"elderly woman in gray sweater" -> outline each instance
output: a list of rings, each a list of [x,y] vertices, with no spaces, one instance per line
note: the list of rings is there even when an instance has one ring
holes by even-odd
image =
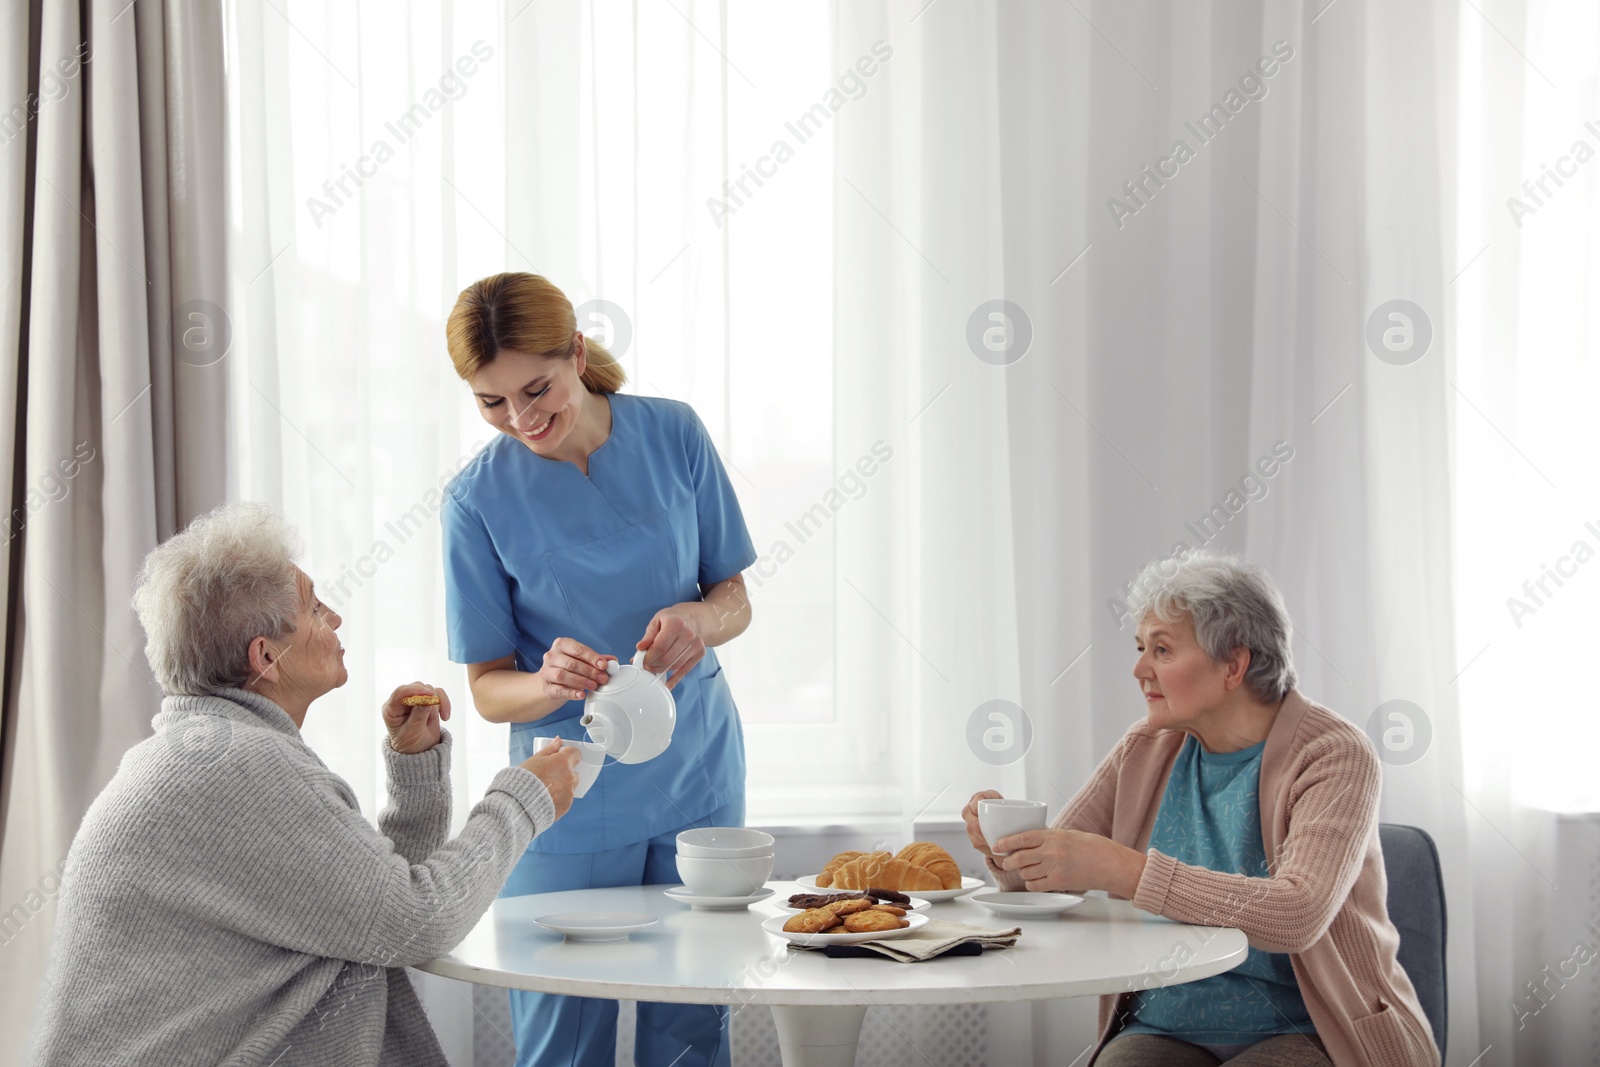
[[[338,615],[317,600],[311,579],[293,563],[292,533],[277,513],[261,504],[220,506],[153,551],[143,566],[133,603],[147,634],[147,656],[166,695],[151,738],[133,747],[85,817],[70,850],[58,905],[55,938],[28,1059],[30,1064],[441,1065],[447,1063],[404,969],[449,952],[479,920],[534,836],[547,829],[571,804],[578,752],[558,744],[498,773],[458,837],[449,840],[450,703],[443,692],[422,682],[398,687],[382,708],[389,799],[374,828],[361,814],[354,792],[303,741],[299,731],[314,700],[346,682]]]

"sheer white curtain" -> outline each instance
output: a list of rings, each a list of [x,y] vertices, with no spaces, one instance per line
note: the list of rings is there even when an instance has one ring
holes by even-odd
[[[435,488],[486,435],[443,356],[441,320],[462,284],[498,269],[536,269],[562,284],[579,308],[580,326],[611,342],[630,372],[630,390],[687,399],[703,417],[727,463],[761,557],[749,577],[762,625],[725,651],[749,737],[752,819],[895,817],[941,799],[948,808],[971,783],[917,755],[944,751],[925,709],[963,718],[985,699],[1017,695],[989,681],[1015,672],[996,668],[1012,652],[1004,446],[969,453],[925,402],[999,405],[1002,379],[990,376],[987,397],[923,362],[884,304],[850,340],[836,344],[835,300],[857,301],[857,289],[839,290],[835,262],[897,254],[865,227],[871,203],[838,182],[833,139],[888,97],[898,61],[884,33],[852,41],[843,59],[828,5],[645,5],[577,2],[465,11],[450,7],[232,9],[239,362],[250,367],[235,391],[240,494],[280,500],[307,530],[311,559],[347,617],[347,645],[367,647],[359,679],[332,700],[370,700],[386,667],[412,677],[415,662],[460,677],[440,660]],[[974,485],[994,491],[972,523],[992,572],[973,571],[967,521],[947,522]],[[473,731],[474,768],[500,763],[499,730]],[[362,738],[376,730],[354,706],[320,718]],[[378,789],[376,757],[361,754],[360,787]],[[970,619],[974,654],[956,652],[969,637],[943,618]],[[871,186],[889,154],[855,175]],[[853,730],[850,747],[833,742],[841,721]],[[793,758],[827,745],[828,760]]]
[[[354,786],[370,816],[383,804],[377,705],[392,686],[419,677],[443,684],[455,698],[457,818],[505,761],[505,730],[476,719],[461,668],[446,663],[438,529],[439,488],[488,435],[446,359],[442,323],[458,291],[472,280],[505,269],[546,274],[577,304],[580,328],[607,342],[628,369],[631,391],[688,400],[703,418],[728,467],[764,561],[751,582],[762,624],[725,656],[750,739],[752,818],[781,817],[827,795],[841,814],[858,810],[851,791],[866,781],[877,812],[901,808],[883,795],[902,753],[887,743],[878,707],[859,702],[851,717],[876,730],[870,743],[814,761],[778,751],[800,735],[819,744],[835,732],[834,516],[881,482],[869,440],[843,454],[831,438],[835,377],[831,358],[831,143],[824,119],[804,114],[833,88],[828,8],[819,1],[773,9],[710,3],[544,2],[533,4],[228,5],[232,180],[230,265],[235,377],[230,412],[238,446],[234,495],[280,503],[306,537],[306,567],[343,616],[350,684],[321,701],[305,728],[309,742]],[[428,980],[424,997],[454,1061],[470,1061],[472,1016],[462,990]],[[831,789],[818,790],[815,769],[835,768]],[[799,150],[773,154],[776,139]]]
[[[1551,683],[1530,702],[1522,656],[1582,639],[1585,571],[1516,627],[1503,600],[1565,557],[1597,511],[1583,436],[1594,385],[1587,248],[1569,238],[1595,202],[1587,170],[1515,228],[1502,201],[1582,137],[1595,52],[1567,4],[1084,3],[639,4],[547,0],[504,8],[237,6],[229,9],[235,149],[233,266],[241,495],[280,501],[306,532],[310,569],[343,609],[353,682],[318,709],[307,734],[377,810],[377,699],[413,676],[441,679],[459,698],[458,811],[504,760],[503,732],[474,720],[460,669],[444,664],[434,490],[484,434],[444,358],[440,323],[462,284],[498,269],[535,269],[560,283],[626,363],[634,390],[692,402],[723,452],[762,557],[750,577],[759,621],[725,656],[749,732],[752,819],[923,820],[952,817],[967,794],[987,785],[1061,804],[1141,709],[1130,681],[1131,631],[1115,612],[1122,581],[1181,542],[1250,553],[1273,571],[1295,617],[1301,689],[1377,735],[1409,715],[1386,757],[1384,818],[1424,826],[1441,842],[1451,911],[1451,1062],[1515,1048],[1509,1025],[1526,936],[1501,921],[1516,900],[1538,908],[1539,873],[1514,855],[1518,811],[1594,801],[1537,787],[1585,777],[1576,761],[1549,775],[1549,731],[1591,731]],[[1090,1040],[1090,1004],[997,1014],[997,1062],[1053,1062]],[[1508,763],[1507,708],[1538,724]],[[1432,337],[1410,349],[1384,330],[1426,320]]]
[[[928,465],[910,497],[930,510],[898,512],[916,532],[878,580],[909,576],[882,611],[928,627],[941,671],[952,656],[984,665],[995,694],[1018,693],[1035,730],[1022,789],[1060,805],[1142,709],[1131,681],[1132,631],[1115,610],[1121,584],[1143,563],[1185,545],[1246,552],[1271,569],[1296,620],[1300,688],[1378,736],[1402,709],[1413,732],[1387,747],[1384,818],[1424,826],[1439,840],[1454,923],[1450,949],[1452,1061],[1480,1053],[1478,975],[1507,972],[1509,955],[1477,956],[1472,927],[1510,899],[1475,900],[1474,881],[1506,861],[1467,821],[1461,758],[1453,551],[1454,277],[1469,258],[1456,243],[1458,38],[1465,9],[1456,4],[881,4],[840,11],[840,63],[871,36],[889,34],[897,65],[883,100],[841,122],[838,225],[858,251],[838,254],[837,352],[881,320],[888,354],[900,343],[917,353],[905,375],[883,384],[874,420],[918,409],[948,380],[956,384],[917,417]],[[1093,1038],[1086,1004],[1007,1012],[1006,1061],[1068,1062]],[[1008,788],[1000,771],[969,758],[955,725],[927,695],[918,711],[964,761],[960,778]],[[979,353],[988,300],[1004,300],[1002,326],[1032,340],[1027,352]],[[1420,307],[1433,336],[1383,343],[1390,301]],[[948,534],[962,545],[957,574],[921,575],[914,559]],[[926,596],[969,580],[986,594],[968,606]],[[979,638],[993,609],[1014,619],[993,650]],[[1486,990],[1483,1012],[1504,1011]]]
[[[1600,223],[1600,184],[1596,177],[1600,17],[1593,5],[1563,0],[1537,0],[1525,5],[1489,4],[1461,24],[1461,198],[1458,215],[1462,269],[1453,326],[1460,339],[1457,376],[1451,384],[1459,454],[1456,483],[1462,712],[1466,759],[1463,786],[1476,809],[1469,824],[1487,861],[1478,868],[1480,908],[1476,929],[1485,988],[1483,1042],[1512,1063],[1574,1062],[1592,1051],[1593,978],[1566,989],[1574,946],[1597,942],[1592,928],[1594,847],[1573,858],[1573,822],[1600,810],[1600,792],[1590,757],[1600,733],[1581,678],[1592,657],[1597,554],[1600,550],[1600,477],[1595,466],[1595,411],[1600,401],[1600,344],[1593,329],[1600,291],[1595,261]]]

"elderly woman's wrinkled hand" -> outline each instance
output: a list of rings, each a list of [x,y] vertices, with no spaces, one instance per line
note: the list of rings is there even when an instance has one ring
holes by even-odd
[[[970,842],[985,858],[999,860],[994,855],[980,827],[978,817],[978,802],[987,799],[1004,799],[999,792],[992,790],[984,790],[974,794],[962,812],[963,818]]]
[[[451,709],[450,700],[444,690],[419,681],[397,687],[383,706],[383,719],[389,734],[389,744],[395,752],[403,754],[417,754],[428,751],[441,741],[441,721],[450,719]],[[436,697],[437,703],[408,706],[404,701],[409,697]]]
[[[1035,892],[1069,892],[1096,889],[1104,890],[1126,899],[1132,899],[1144,866],[1144,855],[1103,836],[1076,830],[1044,829],[1010,835],[993,844],[1007,855],[997,860],[1002,868],[1022,875],[1027,890]]]
[[[579,748],[564,745],[563,739],[558,737],[521,764],[522,768],[533,774],[541,780],[550,794],[557,818],[561,817],[572,805],[578,782],[577,768],[581,758]]]

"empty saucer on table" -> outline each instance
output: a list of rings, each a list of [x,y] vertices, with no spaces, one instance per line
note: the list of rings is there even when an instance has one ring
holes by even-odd
[[[970,898],[973,903],[979,904],[1000,916],[1013,919],[1052,918],[1083,903],[1084,897],[1074,894],[1043,892],[1013,892],[992,891],[976,894]]]
[[[910,912],[916,912],[925,911],[930,905],[930,901],[919,896],[910,896],[910,905],[894,905],[904,907]],[[781,910],[791,914],[795,914],[807,909],[795,908],[787,903],[788,897],[777,905]],[[827,894],[830,890],[819,890],[820,893]],[[839,890],[842,893],[852,891]],[[892,904],[894,902],[882,902]]]
[[[609,941],[626,939],[630,934],[656,925],[658,918],[638,913],[600,912],[586,913],[581,912],[553,914],[535,918],[534,923],[574,941]]]
[[[774,916],[762,922],[762,929],[773,935],[801,946],[847,945],[870,941],[895,939],[907,936],[929,921],[927,915],[919,913],[909,913],[904,917],[910,925],[898,929],[883,931],[869,931],[857,933],[822,933],[810,934],[785,931],[782,926],[792,918],[787,915]]]
[[[752,904],[766,899],[775,893],[775,889],[766,886],[752,895],[728,897],[695,895],[684,886],[680,885],[663,890],[664,895],[680,903],[686,904],[697,910],[712,911],[730,911],[745,910]]]
[[[939,903],[953,900],[986,887],[988,883],[978,878],[967,876],[963,876],[961,888],[942,890],[915,890],[914,895],[931,903]],[[797,884],[809,890],[821,893],[826,893],[846,891],[835,887],[821,887],[817,885],[815,874],[797,879]]]

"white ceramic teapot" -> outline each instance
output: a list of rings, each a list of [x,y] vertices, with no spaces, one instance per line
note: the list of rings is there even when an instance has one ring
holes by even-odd
[[[663,678],[647,671],[643,666],[645,651],[636,651],[632,664],[616,662],[609,665],[607,682],[592,692],[585,701],[585,711],[580,721],[591,739],[603,747],[607,755],[625,764],[641,763],[659,756],[670,744],[676,721],[675,701]]]

